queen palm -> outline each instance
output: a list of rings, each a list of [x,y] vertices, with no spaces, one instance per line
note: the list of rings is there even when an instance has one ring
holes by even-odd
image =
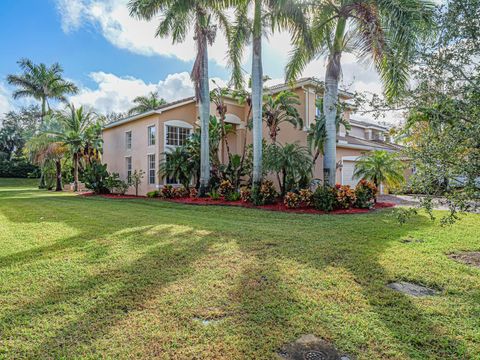
[[[196,1],[174,0],[130,0],[129,7],[131,15],[144,20],[151,20],[156,14],[161,14],[161,19],[155,35],[161,37],[171,36],[174,43],[184,42],[189,30],[193,26],[197,52],[191,75],[195,88],[196,98],[199,104],[201,131],[201,157],[200,196],[205,196],[208,188],[210,175],[209,145],[208,132],[210,113],[209,75],[208,70],[208,45],[214,42],[218,25],[227,31],[228,21],[223,10],[235,1],[202,0]]]
[[[308,35],[306,31],[307,26],[304,15],[302,3],[294,0],[240,0],[236,8],[236,18],[235,25],[230,34],[229,45],[230,64],[232,68],[232,81],[237,89],[243,87],[243,75],[241,67],[245,45],[251,40],[252,44],[252,67],[251,80],[252,86],[253,140],[253,194],[257,193],[262,180],[262,117],[263,83],[262,38],[267,31],[282,30],[290,30],[294,39],[302,35]],[[253,13],[253,18],[249,19],[249,12],[252,7]],[[308,39],[304,38],[303,43],[308,44]]]
[[[292,56],[286,70],[287,79],[292,80],[298,77],[308,63],[321,56],[327,56],[327,64],[325,76],[324,112],[326,121],[327,136],[324,155],[324,179],[331,184],[335,184],[336,166],[336,128],[335,123],[338,98],[338,86],[341,74],[341,57],[344,52],[351,52],[357,55],[360,59],[371,58],[382,80],[386,97],[390,100],[394,99],[406,85],[408,80],[408,71],[414,51],[420,37],[425,35],[431,24],[434,6],[429,0],[392,1],[378,0],[312,0],[310,10],[310,31],[312,43],[305,43],[301,37],[297,38]]]
[[[269,130],[269,133],[272,143],[276,143],[278,133],[280,130],[280,126],[284,123],[290,123],[295,128],[303,128],[303,120],[301,117],[297,108],[300,104],[298,95],[288,90],[287,91],[283,91],[276,95],[268,95],[265,100],[263,106],[263,117]]]
[[[72,158],[73,165],[74,191],[78,191],[79,171],[79,165],[80,159],[89,141],[93,141],[88,137],[91,133],[91,127],[95,125],[96,119],[96,115],[82,107],[76,108],[73,104],[69,104],[65,110],[56,114],[56,118],[61,126],[60,131],[52,131],[51,134],[54,135],[55,140],[63,144],[68,148]]]
[[[128,111],[129,115],[137,114],[149,111],[154,110],[167,103],[164,99],[159,97],[158,92],[151,92],[145,96],[139,96],[134,99],[133,102],[135,106]]]
[[[382,184],[392,187],[401,184],[404,180],[404,165],[398,157],[398,153],[390,153],[384,150],[377,150],[365,154],[360,157],[355,164],[354,177],[356,177],[371,181],[375,184],[379,190]]]
[[[28,59],[21,59],[18,63],[23,72],[21,75],[9,75],[7,78],[8,83],[17,87],[13,94],[14,99],[25,97],[31,97],[41,102],[41,118],[43,123],[45,116],[50,109],[49,99],[58,100],[62,102],[67,102],[66,96],[70,94],[74,94],[78,92],[77,86],[71,82],[63,79],[63,69],[58,63],[48,66],[42,63],[37,65]]]

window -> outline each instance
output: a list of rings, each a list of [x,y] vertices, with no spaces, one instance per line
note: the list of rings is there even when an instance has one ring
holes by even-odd
[[[178,184],[179,182],[177,178],[168,177],[167,175],[166,180],[166,184],[173,185]],[[170,155],[166,154],[166,162],[170,161],[169,160],[169,156]]]
[[[166,126],[166,145],[169,146],[181,146],[185,145],[186,142],[190,135],[190,129],[188,128],[173,126]]]
[[[148,157],[148,183],[151,184],[155,184],[156,182],[156,165],[155,154],[149,154]]]
[[[156,130],[155,126],[149,126],[148,129],[148,146],[150,146],[155,145],[156,141]]]
[[[130,149],[131,149],[132,145],[132,133],[133,132],[129,131],[125,133],[125,145],[127,150]]]
[[[130,157],[126,157],[126,178],[129,179],[131,178],[132,172],[132,158]]]

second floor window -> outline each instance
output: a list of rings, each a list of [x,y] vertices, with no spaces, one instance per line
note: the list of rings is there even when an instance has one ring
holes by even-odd
[[[186,142],[190,135],[190,129],[188,128],[173,126],[167,126],[166,143],[167,146],[181,146],[185,145]]]
[[[131,149],[132,145],[132,133],[133,132],[129,131],[125,133],[125,143],[126,149]]]
[[[149,126],[148,129],[148,146],[150,146],[155,145],[156,141],[156,130],[155,126]]]

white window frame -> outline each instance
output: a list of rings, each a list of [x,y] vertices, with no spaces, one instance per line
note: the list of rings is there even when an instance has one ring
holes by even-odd
[[[156,125],[154,124],[147,126],[147,145],[150,146],[154,146],[156,145],[157,133]],[[151,137],[151,134],[150,129],[153,129],[153,137]]]
[[[126,150],[131,150],[132,148],[132,132],[133,131],[129,130],[125,132],[125,146]]]
[[[188,135],[191,136],[193,132],[193,127],[190,123],[180,120],[170,120],[165,122],[164,123],[164,152],[168,154],[169,153],[173,150],[179,146],[180,145],[167,145],[167,139],[168,127],[173,127],[184,128],[189,129],[190,134]],[[178,185],[178,183],[169,182],[167,177],[166,179],[165,177],[165,184],[172,185]]]
[[[148,154],[147,155],[147,168],[148,184],[151,185],[156,185],[156,167],[157,169],[156,163],[157,159],[156,158],[156,154],[154,153],[150,153]],[[153,157],[153,167],[150,165],[152,164],[151,159],[152,155]],[[152,170],[153,172],[153,182],[150,180],[152,180],[151,175],[152,177]]]
[[[132,159],[132,157],[130,156],[126,156],[125,159],[126,178],[127,180],[131,177],[133,168]]]

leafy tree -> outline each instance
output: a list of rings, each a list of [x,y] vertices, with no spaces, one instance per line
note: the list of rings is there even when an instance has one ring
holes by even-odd
[[[253,174],[252,193],[256,194],[259,190],[262,180],[262,117],[263,83],[262,38],[265,33],[270,30],[290,30],[293,38],[306,33],[307,24],[303,13],[303,3],[292,0],[241,0],[235,9],[235,24],[229,36],[229,53],[230,63],[233,69],[232,74],[232,80],[238,90],[243,87],[243,75],[241,65],[245,46],[251,39],[252,45],[252,75],[251,79],[252,87],[253,139]],[[250,10],[253,14],[253,19],[248,18]]]
[[[127,112],[131,115],[137,114],[149,111],[154,110],[167,103],[165,99],[159,97],[158,92],[152,92],[145,96],[139,96],[134,99],[132,103],[137,104]]]
[[[67,109],[61,112],[57,112],[55,116],[61,126],[61,130],[53,131],[51,133],[57,141],[67,146],[72,157],[73,167],[74,187],[74,191],[78,191],[79,171],[79,167],[80,159],[87,146],[89,139],[88,135],[92,126],[95,126],[96,116],[93,112],[86,110],[82,107],[76,108],[73,104],[69,104]]]
[[[315,116],[315,123],[311,124],[307,134],[307,142],[310,149],[313,154],[313,163],[315,164],[320,154],[324,154],[325,145],[327,137],[326,119],[323,110],[323,98],[316,99],[316,105],[317,109],[320,109],[320,115]],[[341,107],[339,106],[337,110],[335,124],[336,122],[336,133],[337,135],[341,125],[343,125],[347,131],[351,129],[350,124],[347,119],[343,116]]]
[[[178,147],[169,152],[164,154],[164,161],[160,165],[159,174],[164,178],[177,179],[185,188],[189,188],[192,179],[196,173],[197,165],[186,147]]]
[[[385,92],[388,99],[393,99],[406,87],[408,80],[408,71],[413,59],[414,51],[422,35],[426,34],[431,26],[434,5],[428,0],[391,1],[373,0],[344,0],[336,2],[328,0],[314,0],[309,10],[311,43],[304,42],[305,37],[297,37],[294,50],[287,68],[287,78],[291,80],[296,79],[309,62],[321,56],[327,56],[327,64],[325,78],[324,110],[327,135],[324,154],[324,179],[330,184],[335,184],[336,168],[336,116],[338,100],[338,86],[341,74],[341,57],[344,52],[356,53],[360,59],[371,58],[384,84]]]
[[[307,186],[310,180],[312,173],[312,160],[308,148],[301,146],[297,143],[284,144],[286,145],[274,144],[268,145],[266,149],[265,160],[265,169],[276,173],[282,196],[286,194],[286,192],[303,187]]]
[[[303,119],[301,118],[297,108],[300,104],[298,95],[291,91],[286,90],[274,95],[267,95],[264,100],[263,111],[263,118],[269,130],[270,138],[273,144],[276,142],[278,134],[281,128],[279,127],[284,123],[290,123],[295,128],[303,128]]]
[[[376,150],[362,155],[355,164],[354,177],[358,177],[373,182],[378,189],[379,189],[382,184],[392,187],[397,186],[404,182],[404,166],[399,157],[398,153],[390,152],[383,150]]]
[[[218,25],[228,33],[228,20],[223,10],[234,2],[233,1],[203,0],[199,1],[169,0],[129,0],[130,15],[146,20],[150,20],[158,14],[163,14],[155,36],[164,37],[171,36],[174,43],[183,42],[189,30],[193,25],[197,53],[191,75],[192,80],[195,85],[196,98],[199,104],[200,122],[202,131],[201,154],[200,196],[206,196],[209,182],[210,170],[208,129],[210,116],[210,100],[208,66],[208,45],[214,43]]]
[[[67,100],[66,96],[70,94],[74,94],[78,92],[76,85],[68,81],[63,78],[63,69],[58,63],[48,66],[42,63],[37,65],[28,59],[21,59],[18,63],[23,73],[19,75],[9,75],[7,78],[8,83],[17,87],[13,94],[14,99],[25,97],[31,97],[41,102],[41,118],[43,122],[45,116],[50,109],[49,99],[58,100],[65,103]]]
[[[140,169],[141,170],[134,170],[129,180],[128,179],[128,184],[134,186],[135,190],[135,195],[138,196],[138,190],[143,178],[144,178],[145,173],[144,171]]]

